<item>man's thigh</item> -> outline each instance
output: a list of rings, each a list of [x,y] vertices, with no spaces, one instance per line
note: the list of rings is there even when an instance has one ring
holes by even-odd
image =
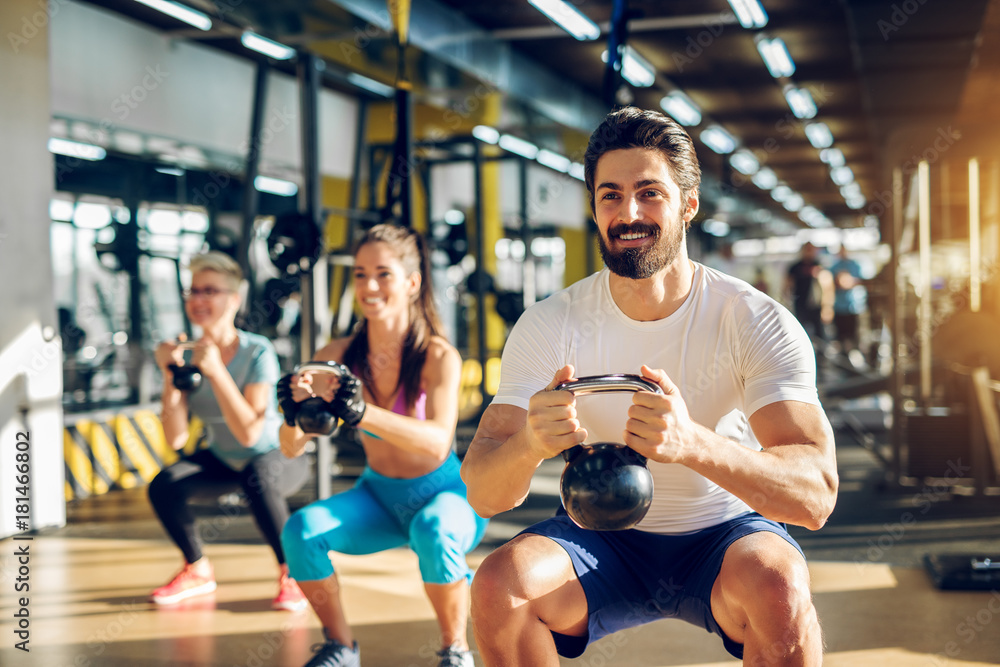
[[[746,627],[753,622],[754,614],[761,613],[775,590],[784,587],[798,587],[808,596],[809,584],[808,569],[803,555],[785,539],[773,532],[761,531],[744,536],[732,543],[727,550],[720,570],[712,589],[711,600],[712,613],[720,628],[731,641],[741,644],[745,643]]]

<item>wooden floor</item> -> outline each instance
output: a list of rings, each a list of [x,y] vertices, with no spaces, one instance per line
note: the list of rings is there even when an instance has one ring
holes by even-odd
[[[311,612],[293,613],[272,611],[268,605],[276,592],[276,564],[245,509],[221,513],[206,509],[199,524],[210,543],[205,549],[215,566],[219,587],[215,594],[172,607],[158,608],[145,600],[150,590],[164,583],[180,568],[180,556],[151,512],[144,489],[130,489],[70,504],[68,526],[36,535],[32,541],[0,541],[0,667],[301,667],[312,655],[310,647],[321,639],[320,625]],[[1000,504],[996,497],[948,499],[920,488],[891,492],[879,489],[880,470],[868,453],[846,441],[838,444],[838,462],[843,483],[837,509],[826,527],[816,533],[793,531],[809,558],[815,602],[825,634],[827,667],[924,667],[1000,665],[1000,592],[943,592],[935,589],[919,564],[922,553],[949,551],[1000,552]],[[419,579],[415,555],[403,549],[365,557],[335,556],[345,589],[346,610],[360,643],[364,667],[437,667],[438,629]],[[662,621],[608,637],[592,645],[582,657],[562,664],[586,667],[720,667],[740,664],[725,652],[718,638],[679,621]],[[528,500],[520,507],[492,520],[482,546],[469,557],[472,567],[524,526],[550,515],[557,501],[559,466],[558,461],[537,471]],[[16,650],[16,614],[23,594],[29,598],[30,652]],[[15,549],[29,544],[30,593],[15,593],[18,571]],[[903,530],[897,523],[906,511],[919,516]],[[353,469],[334,483],[348,486]]]
[[[275,591],[275,565],[268,549],[261,544],[212,544],[207,550],[216,567],[219,587],[215,594],[172,607],[158,608],[144,600],[149,591],[166,580],[178,568],[178,553],[166,540],[52,535],[37,536],[30,542],[3,541],[3,583],[0,589],[0,664],[6,667],[244,666],[276,665],[297,667],[305,663],[321,633],[312,613],[273,612],[268,604]],[[979,666],[1000,664],[1000,593],[945,593],[932,588],[923,570],[876,564],[813,562],[811,566],[815,599],[827,641],[826,665],[849,667]],[[433,664],[438,641],[437,627],[419,581],[414,555],[406,549],[365,557],[337,557],[345,588],[345,603],[368,667],[414,667]],[[695,665],[706,667],[739,664],[725,653],[716,637],[680,622],[662,621],[606,638],[566,665],[657,667]],[[13,592],[15,547],[30,544],[30,653],[16,650],[13,615],[19,606]],[[485,554],[476,552],[469,560],[476,566]]]

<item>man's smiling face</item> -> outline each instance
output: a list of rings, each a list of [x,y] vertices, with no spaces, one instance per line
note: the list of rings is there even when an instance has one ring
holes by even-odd
[[[600,157],[595,170],[595,219],[599,232],[599,243],[603,261],[613,273],[630,279],[646,279],[670,264],[677,258],[685,240],[685,225],[697,211],[697,198],[683,196],[674,179],[666,158],[657,151],[641,148],[611,150]]]

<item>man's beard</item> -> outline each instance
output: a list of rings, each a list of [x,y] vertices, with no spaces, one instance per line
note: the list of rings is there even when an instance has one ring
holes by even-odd
[[[648,232],[653,238],[652,245],[627,248],[617,251],[612,250],[602,234],[598,234],[599,247],[602,259],[611,272],[622,277],[636,280],[648,278],[673,262],[679,254],[684,238],[684,223],[680,214],[676,223],[661,230],[658,226],[644,223],[622,224],[610,227],[608,231],[608,239],[614,239],[623,234],[637,232]]]

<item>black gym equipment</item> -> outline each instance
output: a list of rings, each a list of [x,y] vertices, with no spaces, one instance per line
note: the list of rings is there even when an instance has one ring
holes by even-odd
[[[196,366],[185,363],[184,365],[173,364],[167,365],[172,374],[172,380],[174,387],[182,391],[188,392],[196,390],[201,386],[203,379],[200,369]],[[192,342],[183,342],[178,345],[178,349],[185,351],[193,349],[195,344]]]
[[[624,444],[602,442],[589,445],[577,445],[563,452],[567,465],[561,477],[561,493],[563,506],[571,519],[581,528],[598,531],[612,531],[632,528],[645,516],[652,502],[653,480],[645,457]],[[553,389],[570,391],[578,396],[597,393],[649,391],[655,393],[663,393],[658,385],[637,375],[612,374],[585,377],[561,383]]]
[[[318,397],[313,397],[303,401],[296,415],[296,423],[304,432],[321,435],[332,436],[339,431],[339,421],[330,402]],[[336,362],[316,361],[310,361],[297,366],[294,370],[295,375],[305,372],[315,372],[332,374],[340,378],[351,375],[350,371],[344,366]]]
[[[267,239],[268,255],[275,268],[284,274],[291,275],[309,272],[319,258],[322,251],[322,240],[319,228],[310,214],[295,212],[279,215],[276,219]]]

